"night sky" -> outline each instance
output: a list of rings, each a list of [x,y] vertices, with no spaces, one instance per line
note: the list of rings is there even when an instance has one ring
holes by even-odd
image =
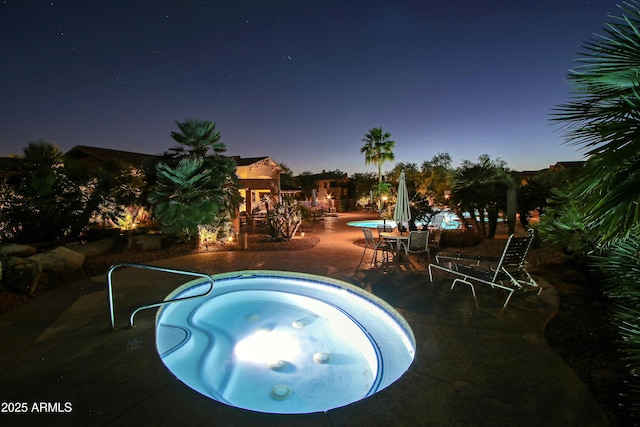
[[[296,172],[340,169],[348,173],[376,171],[359,152],[363,136],[373,127],[382,126],[396,142],[396,162],[420,163],[443,151],[450,153],[456,167],[463,159],[476,160],[483,152],[506,161],[513,170],[542,169],[558,161],[581,160],[581,153],[564,144],[559,127],[548,123],[552,108],[568,100],[570,89],[564,80],[584,42],[602,32],[609,14],[620,15],[616,0],[475,0],[379,1],[375,0],[217,1],[66,1],[0,0],[0,155],[20,154],[28,142],[43,138],[56,143],[64,152],[77,144],[156,154],[175,145],[169,134],[176,129],[175,121],[190,118],[216,121],[228,154],[246,157],[269,156]],[[390,170],[395,163],[386,163],[382,170]]]

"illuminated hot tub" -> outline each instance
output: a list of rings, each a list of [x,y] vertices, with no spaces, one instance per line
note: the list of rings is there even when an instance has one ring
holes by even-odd
[[[184,383],[201,394],[228,405],[258,412],[291,414],[325,411],[361,400],[383,389],[398,379],[411,365],[415,352],[415,338],[406,321],[388,304],[369,293],[347,283],[320,276],[276,271],[243,271],[214,276],[214,290],[207,297],[190,299],[166,305],[157,315],[157,349],[165,365]],[[166,300],[203,294],[209,287],[209,282],[197,280],[188,283],[171,293]]]

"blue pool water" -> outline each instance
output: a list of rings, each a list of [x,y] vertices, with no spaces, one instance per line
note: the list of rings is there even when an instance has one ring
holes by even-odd
[[[394,221],[390,220],[360,220],[358,221],[352,221],[347,223],[348,226],[355,227],[372,228],[376,228],[380,225],[385,224],[394,228],[398,225]]]
[[[386,224],[394,228],[398,225],[392,220],[379,220],[363,220],[348,222],[347,225],[353,227],[376,228],[380,225]],[[437,228],[446,229],[456,229],[460,228],[460,224],[457,220],[457,216],[452,213],[446,213],[442,218],[439,224],[429,224],[429,225]],[[416,225],[421,225],[422,223],[416,220]]]
[[[266,271],[243,271],[214,276],[214,290],[210,295],[166,305],[157,315],[157,349],[165,365],[184,383],[200,393],[225,404],[254,411],[273,413],[307,413],[325,411],[361,400],[383,389],[398,379],[411,365],[415,352],[415,339],[406,321],[388,304],[371,294],[347,283],[323,277],[297,273]],[[171,293],[166,299],[198,295],[207,291],[210,282],[198,280],[187,283]]]

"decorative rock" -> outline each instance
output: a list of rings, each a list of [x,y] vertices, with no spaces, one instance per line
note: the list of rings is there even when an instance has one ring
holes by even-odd
[[[27,258],[29,260],[35,261],[39,263],[43,271],[59,273],[65,273],[77,270],[81,267],[85,259],[85,255],[74,251],[65,247],[60,246],[50,251],[39,253]]]
[[[34,294],[38,287],[39,280],[41,276],[41,268],[38,262],[18,257],[8,257],[4,262],[2,280],[4,286],[13,291],[30,295]]]
[[[128,243],[128,249],[134,249],[140,251],[160,250],[162,246],[162,241],[161,236],[157,235],[134,235],[129,238]]]
[[[99,255],[106,252],[110,250],[114,247],[116,239],[112,237],[108,237],[97,241],[91,242],[85,244],[77,243],[71,243],[66,247],[76,252],[84,254],[86,256],[94,256]]]
[[[32,255],[36,252],[36,248],[34,246],[22,244],[10,243],[0,244],[0,256],[28,256]]]

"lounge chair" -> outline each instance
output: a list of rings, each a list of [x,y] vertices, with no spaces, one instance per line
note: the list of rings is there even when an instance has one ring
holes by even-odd
[[[384,262],[388,262],[393,256],[394,250],[393,246],[387,241],[383,240],[376,241],[371,230],[368,228],[362,228],[363,233],[365,237],[366,245],[362,256],[361,263],[366,253],[367,249],[372,249],[373,252],[370,263],[373,266],[377,265],[377,255],[379,251],[382,253],[383,259]]]
[[[521,237],[509,236],[503,252],[501,258],[475,257],[467,257],[456,254],[437,254],[435,263],[429,265],[429,274],[431,283],[433,284],[433,268],[438,269],[457,276],[452,283],[451,290],[459,283],[469,285],[477,308],[495,315],[496,314],[483,308],[479,305],[474,283],[487,285],[491,288],[503,291],[506,297],[497,316],[502,314],[515,294],[525,294],[532,293],[536,295],[534,301],[526,306],[519,306],[524,309],[531,310],[536,305],[542,289],[525,269],[525,260],[530,248],[533,238],[531,230],[529,236]],[[483,262],[491,264],[490,269],[484,269],[479,266]],[[477,265],[462,264],[465,262],[473,262]]]

